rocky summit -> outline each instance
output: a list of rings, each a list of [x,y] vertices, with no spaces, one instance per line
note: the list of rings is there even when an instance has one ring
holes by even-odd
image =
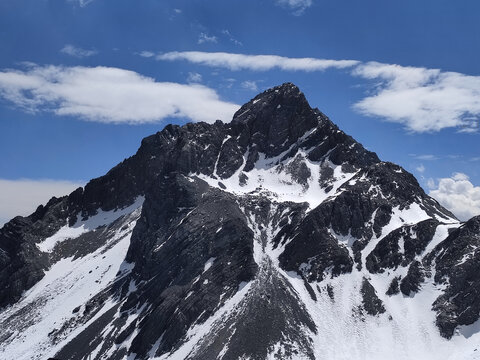
[[[162,131],[143,139],[137,153],[87,185],[62,198],[54,198],[27,217],[15,217],[0,230],[0,359],[189,359],[194,360],[225,359],[479,359],[480,327],[480,217],[463,223],[424,192],[414,177],[400,166],[383,161],[337,127],[325,114],[311,107],[297,86],[287,83],[261,93],[238,110],[230,123],[189,123],[183,126],[167,125]]]

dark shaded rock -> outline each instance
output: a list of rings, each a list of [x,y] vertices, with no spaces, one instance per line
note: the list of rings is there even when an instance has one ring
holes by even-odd
[[[361,292],[362,296],[362,302],[364,310],[370,315],[378,315],[383,313],[386,311],[381,300],[377,296],[375,289],[365,277],[362,282]]]
[[[366,266],[369,271],[373,273],[382,273],[387,269],[395,269],[399,266],[407,266],[414,260],[415,256],[420,255],[425,249],[428,244],[432,239],[439,223],[433,219],[429,219],[414,225],[405,225],[393,231],[386,236],[378,243],[373,251],[366,257]],[[401,240],[402,246],[399,245]]]
[[[331,300],[334,301],[334,294],[333,287],[329,284],[327,284],[327,292]]]
[[[460,227],[450,232],[449,236],[434,249],[428,256],[425,261],[429,267],[435,260],[435,275],[434,279],[437,284],[443,284],[447,285],[445,292],[434,301],[433,308],[437,314],[436,322],[442,335],[448,339],[452,336],[456,327],[460,325],[470,325],[479,319],[480,309],[480,250],[480,216],[472,218]]]
[[[413,294],[419,291],[421,287],[421,285],[425,280],[425,272],[424,268],[420,262],[415,260],[410,266],[408,270],[407,274],[401,281],[400,285],[400,289],[403,294],[407,296],[413,296]]]
[[[49,258],[37,248],[36,244],[53,234],[66,224],[68,215],[68,207],[66,203],[66,198],[53,198],[44,206],[39,206],[33,214],[27,217],[16,217],[4,225],[0,230],[0,289],[0,308],[13,303],[19,299],[22,293],[43,278],[44,272],[50,265]]]
[[[306,165],[304,161],[304,157],[300,155],[297,155],[292,162],[289,163],[286,169],[289,174],[291,175],[293,180],[305,187],[308,186],[308,180],[311,176],[311,172],[307,165]]]
[[[317,117],[310,107],[305,97],[296,86],[290,83],[286,83],[268,90],[257,96],[238,110],[233,117],[232,124],[234,128],[241,129],[240,135],[244,138],[251,138],[251,144],[255,145],[259,152],[265,153],[267,157],[272,157],[278,155],[287,149],[309,130],[317,126],[318,122]],[[246,143],[250,141],[241,139]]]
[[[331,276],[337,276],[343,273],[351,272],[353,263],[347,249],[339,244],[337,240],[324,228],[319,224],[319,220],[315,213],[311,212],[299,225],[295,232],[291,241],[286,245],[285,250],[279,257],[280,264],[286,271],[293,271],[302,272],[305,277],[308,281],[320,281],[324,279],[326,269],[331,269]]]
[[[399,282],[400,284],[401,276],[398,276],[393,278],[385,294],[391,296],[400,293]]]
[[[248,180],[248,176],[243,172],[241,172],[239,176],[239,184],[242,186],[246,185]]]
[[[233,196],[227,193],[211,188],[201,180],[190,181],[182,175],[172,175],[146,197],[142,212],[142,216],[133,233],[127,261],[135,263],[134,271],[140,280],[147,281],[155,279],[146,290],[141,292],[141,298],[151,304],[154,310],[141,323],[141,329],[132,344],[132,351],[141,356],[147,353],[161,334],[165,333],[158,351],[159,354],[169,351],[177,344],[193,322],[206,320],[219,305],[222,294],[227,299],[235,293],[242,282],[247,282],[253,278],[257,270],[253,257],[253,235],[246,222],[245,218]],[[212,271],[203,272],[206,262],[213,257]],[[185,299],[188,292],[192,295]],[[132,306],[138,300],[133,299]]]

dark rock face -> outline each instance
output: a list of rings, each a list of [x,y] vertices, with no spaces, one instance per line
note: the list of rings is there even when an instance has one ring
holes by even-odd
[[[255,151],[265,153],[267,157],[274,157],[286,150],[309,130],[317,126],[318,122],[315,114],[311,109],[305,97],[296,86],[290,83],[286,83],[280,87],[273,88],[259,95],[240,108],[234,116],[232,122],[234,129],[237,130],[241,137],[240,143],[246,144],[249,143]]]
[[[285,250],[279,257],[281,267],[288,271],[295,271],[300,270],[308,281],[320,281],[324,279],[325,271],[330,267],[332,276],[337,276],[343,273],[348,273],[352,271],[353,262],[346,248],[341,246],[335,238],[323,227],[319,225],[318,218],[311,214],[306,217],[302,223],[300,223],[291,241],[286,245]]]
[[[446,292],[434,302],[433,308],[437,313],[437,324],[443,336],[450,338],[453,334],[456,327],[460,325],[469,325],[479,319],[480,309],[480,277],[480,254],[477,250],[480,243],[480,215],[467,221],[464,225],[450,233],[448,237],[435,248],[426,260],[429,265],[435,258],[435,283],[447,285]]]
[[[399,265],[406,266],[412,262],[416,256],[421,254],[425,249],[427,245],[432,239],[435,233],[436,228],[438,225],[438,221],[432,219],[428,219],[417,224],[404,226],[393,231],[386,236],[380,241],[372,252],[366,257],[366,266],[369,271],[373,273],[381,273],[388,269],[396,269]],[[403,243],[400,249],[400,240]]]
[[[52,198],[46,206],[41,206],[30,216],[25,218],[20,216],[15,218],[6,224],[0,231],[0,286],[2,290],[0,293],[0,308],[13,303],[19,299],[23,291],[29,288],[39,281],[43,276],[43,270],[47,268],[49,264],[48,256],[39,251],[35,244],[39,241],[54,234],[61,226],[65,225],[68,215],[66,211],[67,207],[65,198],[60,199]]]
[[[342,131],[317,109],[312,109],[296,85],[287,83],[258,95],[239,110],[231,123],[168,125],[162,131],[144,139],[137,153],[87,185],[60,199],[53,199],[27,218],[16,217],[0,231],[0,309],[18,302],[23,292],[35,285],[52,265],[64,258],[82,259],[119,242],[122,236],[131,236],[124,264],[113,281],[83,304],[69,308],[70,318],[54,328],[48,336],[51,347],[63,344],[56,354],[57,358],[83,359],[94,349],[98,350],[96,358],[123,359],[129,355],[141,360],[181,352],[184,359],[264,359],[273,354],[278,359],[319,358],[314,339],[321,337],[322,321],[315,309],[324,305],[341,307],[347,297],[364,322],[389,311],[387,296],[415,296],[428,281],[447,288],[433,305],[441,335],[451,337],[457,326],[474,323],[480,312],[480,291],[478,247],[480,218],[474,218],[442,240],[432,243],[438,228],[455,217],[426,194],[413,176],[395,164],[384,162]],[[56,233],[61,227],[90,218],[98,212],[123,209],[140,197],[144,198],[142,209],[59,243],[51,253],[42,252],[37,244]],[[8,342],[20,312],[29,310],[27,305],[6,319],[0,318],[0,342]],[[413,208],[426,215],[416,221],[405,221],[400,214]],[[374,276],[386,277],[390,283],[386,292],[375,288]],[[286,201],[281,197],[293,187],[306,197]],[[352,294],[344,294],[341,280],[352,276]],[[266,186],[273,179],[286,190]],[[260,170],[272,170],[267,178],[261,178]],[[73,337],[69,337],[72,329],[82,329]],[[249,188],[256,180],[257,189]],[[204,331],[207,336],[196,336]]]
[[[400,289],[403,294],[408,296],[412,295],[420,290],[421,286],[425,279],[425,271],[422,265],[419,261],[415,261],[409,266],[407,274],[402,280],[400,284]]]
[[[402,278],[398,276],[393,278],[386,292],[386,295],[390,295],[389,296],[398,294],[400,292],[399,283],[401,279]]]
[[[246,223],[246,219],[232,196],[218,190],[209,188],[201,179],[191,182],[182,176],[172,176],[166,184],[157,188],[144,204],[141,221],[133,233],[131,247],[126,260],[136,264],[134,272],[142,282],[157,278],[147,290],[138,292],[131,296],[144,298],[154,309],[142,323],[141,331],[132,345],[132,351],[140,355],[146,354],[158,338],[158,334],[165,333],[159,353],[169,352],[194,321],[205,321],[221,303],[221,295],[227,299],[237,292],[240,284],[252,280],[257,270],[253,257],[253,235]],[[203,271],[210,258],[212,263],[208,271]],[[190,292],[194,294],[185,299]]]
[[[369,279],[364,278],[362,284],[361,290],[363,306],[367,314],[375,316],[384,313],[386,311],[381,300],[377,296],[375,289],[368,280]]]

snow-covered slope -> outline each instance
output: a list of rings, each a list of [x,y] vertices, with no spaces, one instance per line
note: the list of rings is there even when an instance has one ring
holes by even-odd
[[[380,161],[376,155],[337,128],[322,112],[311,108],[302,93],[292,84],[284,84],[258,95],[238,111],[231,123],[168,125],[163,131],[144,139],[138,152],[106,174],[64,198],[54,199],[27,218],[17,217],[0,230],[0,338],[0,359],[42,359],[52,356],[59,359],[379,359],[477,359],[480,336],[480,217],[463,224],[422,190],[413,176],[397,165]]]

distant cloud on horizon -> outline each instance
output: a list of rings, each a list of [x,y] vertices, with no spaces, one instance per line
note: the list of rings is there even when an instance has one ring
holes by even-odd
[[[25,216],[29,215],[35,211],[37,206],[41,204],[46,204],[51,197],[55,196],[60,197],[68,194],[79,187],[84,186],[84,182],[77,182],[65,180],[58,180],[44,179],[40,180],[26,179],[10,180],[4,179],[0,179],[0,229],[8,221],[18,215]]]

